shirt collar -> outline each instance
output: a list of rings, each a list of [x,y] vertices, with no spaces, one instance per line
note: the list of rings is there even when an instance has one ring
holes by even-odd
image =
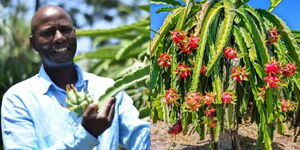
[[[62,89],[56,85],[55,84],[50,78],[45,70],[43,64],[40,68],[38,75],[39,79],[41,80],[40,84],[42,85],[40,90],[41,90],[42,93],[45,94],[49,91],[51,87],[55,88],[56,90],[60,90],[64,92],[66,91]],[[76,83],[75,82],[75,86],[80,92],[82,89],[86,90],[87,88],[88,80],[86,79],[84,79],[83,71],[81,69],[78,65],[74,63],[74,64],[78,79]]]

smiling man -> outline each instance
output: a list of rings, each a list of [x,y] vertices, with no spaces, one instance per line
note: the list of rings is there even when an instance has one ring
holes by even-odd
[[[42,65],[38,74],[26,80],[15,85],[8,90],[3,97],[1,112],[1,117],[2,135],[5,149],[65,149],[78,149],[87,150],[91,149],[104,150],[118,149],[119,144],[130,150],[139,149],[149,149],[150,145],[150,124],[138,118],[138,112],[133,105],[130,97],[124,91],[120,92],[106,103],[103,110],[97,111],[97,104],[90,104],[84,112],[82,117],[78,118],[75,114],[66,109],[67,105],[65,100],[66,96],[65,88],[67,84],[74,84],[77,90],[87,92],[96,100],[107,88],[113,85],[114,81],[110,79],[96,76],[82,71],[73,61],[76,51],[77,44],[75,32],[71,18],[62,8],[55,6],[48,5],[39,9],[32,18],[30,42],[33,49],[38,52],[42,61]]]

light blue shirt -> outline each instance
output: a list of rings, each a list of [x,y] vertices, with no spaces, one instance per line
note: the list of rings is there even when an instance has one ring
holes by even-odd
[[[77,118],[75,114],[66,109],[67,105],[65,101],[66,95],[65,91],[54,84],[49,77],[42,66],[38,74],[26,80],[15,85],[8,90],[3,97],[1,112],[1,123],[3,140],[5,149],[14,150],[20,149],[25,150],[41,150],[48,149],[55,150],[59,149],[82,150],[118,150],[119,144],[123,145],[127,150],[139,150],[150,149],[150,124],[138,118],[139,113],[133,105],[132,99],[123,91],[116,94],[116,103],[114,119],[110,127],[97,138],[93,136],[81,126],[81,118]],[[76,65],[78,80],[75,85],[78,90],[88,92],[95,100],[108,89],[115,82],[111,79],[101,77],[88,73],[84,72]]]

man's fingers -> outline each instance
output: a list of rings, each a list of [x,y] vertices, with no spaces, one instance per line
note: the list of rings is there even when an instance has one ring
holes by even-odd
[[[103,111],[101,112],[102,113],[98,115],[102,115],[106,117],[107,116],[108,116],[112,106],[115,102],[115,98],[113,97],[111,97],[107,102],[105,106]]]
[[[84,110],[83,116],[85,116],[85,117],[93,115],[97,109],[98,105],[95,103],[91,103],[93,104],[89,104],[85,111]]]
[[[115,107],[115,102],[111,107],[110,111],[108,115],[108,121],[111,122],[112,121],[114,117]]]

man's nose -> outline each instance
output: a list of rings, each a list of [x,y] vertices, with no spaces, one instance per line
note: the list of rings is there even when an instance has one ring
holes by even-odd
[[[64,35],[58,30],[56,30],[55,35],[53,41],[54,42],[63,42],[65,39]]]

